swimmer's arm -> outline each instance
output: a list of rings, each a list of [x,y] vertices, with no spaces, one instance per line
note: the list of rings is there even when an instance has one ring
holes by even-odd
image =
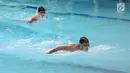
[[[70,46],[59,46],[55,48],[50,50],[47,52],[45,53],[49,54],[62,50],[68,50],[68,47]]]
[[[18,21],[22,21],[31,23],[33,21],[29,18],[25,19],[12,19]]]
[[[27,19],[14,19],[12,20],[21,21],[27,21]]]
[[[33,16],[25,20],[25,21],[30,23],[34,22],[38,20],[38,16],[36,15],[34,16]]]

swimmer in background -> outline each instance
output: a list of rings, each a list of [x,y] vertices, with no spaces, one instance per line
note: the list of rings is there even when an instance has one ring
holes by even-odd
[[[41,18],[45,17],[46,19],[47,17],[45,13],[47,13],[45,11],[47,10],[43,9],[45,8],[41,6],[39,7],[38,8],[35,15],[29,18],[25,19],[14,19],[16,20],[23,21],[31,23],[35,22]]]
[[[46,54],[51,54],[58,51],[62,50],[67,51],[71,51],[71,52],[79,50],[84,51],[88,51],[89,44],[89,40],[85,37],[81,37],[79,41],[79,44],[71,44],[63,46],[59,46],[46,52]]]

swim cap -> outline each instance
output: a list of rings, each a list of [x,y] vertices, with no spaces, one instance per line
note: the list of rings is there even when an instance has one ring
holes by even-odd
[[[88,47],[89,45],[89,40],[85,37],[81,37],[79,41],[80,44],[87,43],[88,43]]]
[[[38,12],[45,11],[44,7],[41,6],[38,8]]]

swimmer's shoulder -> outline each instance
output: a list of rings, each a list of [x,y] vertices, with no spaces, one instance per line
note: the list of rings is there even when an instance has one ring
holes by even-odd
[[[80,45],[78,44],[69,44],[68,47],[71,48],[76,48]]]
[[[38,15],[35,15],[31,17],[32,18],[30,19],[34,21],[39,19]]]

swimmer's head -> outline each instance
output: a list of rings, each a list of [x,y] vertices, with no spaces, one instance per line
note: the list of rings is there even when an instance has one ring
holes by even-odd
[[[45,15],[45,11],[46,11],[44,7],[40,6],[38,9],[38,14],[43,17]]]
[[[85,46],[89,46],[89,40],[85,37],[81,37],[79,41],[79,43],[84,45]]]
[[[85,37],[81,37],[79,41],[80,49],[83,50],[88,51],[89,44],[89,40]]]
[[[41,6],[38,8],[38,12],[45,12],[45,8]]]

